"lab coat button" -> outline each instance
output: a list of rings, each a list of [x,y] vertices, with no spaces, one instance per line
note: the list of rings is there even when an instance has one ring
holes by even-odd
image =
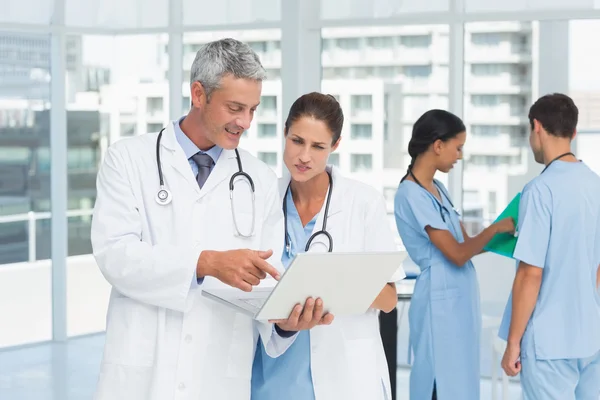
[[[190,344],[192,340],[192,336],[190,335],[186,335],[185,338],[185,342],[189,344],[189,342]]]
[[[178,386],[178,388],[180,391],[184,391],[186,387],[184,383],[180,383]]]

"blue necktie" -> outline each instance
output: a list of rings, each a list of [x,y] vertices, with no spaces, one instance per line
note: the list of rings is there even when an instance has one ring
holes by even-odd
[[[198,173],[196,177],[197,182],[200,188],[202,188],[207,179],[210,174],[212,166],[214,165],[214,161],[209,155],[204,153],[199,152],[194,155],[190,158],[195,162],[198,167]]]

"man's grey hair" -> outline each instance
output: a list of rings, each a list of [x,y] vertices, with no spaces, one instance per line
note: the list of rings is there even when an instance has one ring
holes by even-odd
[[[222,78],[226,75],[230,74],[237,78],[248,79],[258,81],[263,81],[266,77],[266,72],[262,65],[258,56],[250,46],[237,40],[229,38],[219,40],[207,43],[200,48],[191,67],[190,80],[190,85],[197,81],[202,84],[208,100],[215,89],[218,89]]]

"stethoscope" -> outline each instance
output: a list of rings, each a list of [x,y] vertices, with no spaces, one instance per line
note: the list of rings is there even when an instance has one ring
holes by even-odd
[[[235,149],[236,158],[238,166],[238,171],[232,175],[229,182],[230,200],[232,213],[232,217],[237,235],[244,237],[251,237],[254,235],[255,223],[255,187],[252,179],[249,174],[243,171],[241,160],[241,158],[237,149]],[[234,182],[237,177],[245,178],[246,181],[251,188],[252,194],[252,222],[251,229],[249,234],[243,234],[239,229],[235,215],[234,202],[233,203]],[[172,192],[165,187],[164,182],[161,164],[160,153],[160,144],[163,132],[166,128],[162,128],[158,135],[156,143],[156,157],[158,170],[159,182],[160,187],[156,195],[156,202],[160,205],[168,205],[172,200]]]
[[[441,196],[444,196],[451,206],[452,209],[454,209],[454,205],[450,199],[446,194],[440,187],[435,180],[433,182]],[[443,210],[445,209],[448,213],[449,215],[449,212],[446,208],[441,202],[436,199],[435,199],[439,209],[440,215],[444,223],[446,223],[446,219]],[[420,182],[413,173],[411,168],[408,172],[415,182],[416,183],[422,188],[427,191],[427,190]]]
[[[329,181],[329,189],[326,200],[325,211],[324,210],[322,229],[312,234],[308,240],[305,247],[305,251],[306,253],[309,249],[313,240],[320,235],[325,235],[327,238],[329,243],[328,252],[332,252],[333,248],[333,240],[331,235],[327,232],[326,228],[328,212],[330,203],[333,186],[333,181],[331,173],[328,171],[326,171],[328,175]],[[285,231],[285,245],[288,256],[291,254],[291,240],[288,232],[287,221],[287,197],[290,190],[290,185],[288,185],[283,201],[283,207]]]
[[[566,156],[570,155],[574,157],[577,157],[571,152],[567,152],[565,153],[560,155],[556,157],[547,164],[540,174],[543,174],[548,168],[554,162]]]

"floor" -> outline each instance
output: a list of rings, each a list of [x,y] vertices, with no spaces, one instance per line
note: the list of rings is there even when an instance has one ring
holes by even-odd
[[[0,351],[0,400],[87,400],[92,399],[100,363],[104,338],[103,334],[89,336],[71,339],[66,344],[54,344],[48,343]],[[408,400],[409,368],[399,367],[397,373],[398,395],[397,400]],[[491,400],[491,387],[488,378],[481,381],[482,400]],[[520,400],[520,389],[517,383],[510,383],[510,399]]]

